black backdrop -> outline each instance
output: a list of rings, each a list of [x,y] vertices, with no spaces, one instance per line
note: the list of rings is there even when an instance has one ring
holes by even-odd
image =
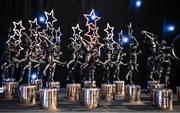
[[[160,39],[164,39],[170,43],[174,37],[178,35],[179,31],[180,17],[179,13],[180,9],[178,5],[178,0],[142,0],[143,2],[142,7],[136,9],[133,4],[133,0],[0,0],[0,52],[1,56],[4,49],[4,44],[7,39],[8,29],[9,27],[13,27],[12,22],[13,21],[23,20],[23,25],[28,26],[27,20],[32,20],[39,15],[44,11],[50,12],[54,8],[55,17],[59,20],[55,23],[60,26],[63,34],[62,39],[62,50],[64,53],[61,60],[68,60],[68,51],[66,50],[68,42],[68,38],[72,35],[72,31],[71,26],[75,26],[78,23],[80,23],[80,27],[84,30],[84,34],[87,30],[85,23],[86,21],[82,14],[88,14],[94,7],[96,14],[102,17],[98,24],[100,28],[99,33],[101,37],[105,37],[107,35],[103,31],[106,27],[106,22],[109,22],[111,26],[115,27],[114,34],[115,32],[115,39],[117,39],[117,36],[121,29],[126,30],[126,27],[131,21],[133,26],[134,31],[134,35],[138,40],[140,44],[140,48],[142,49],[143,53],[140,57],[140,63],[139,72],[135,76],[134,81],[144,87],[146,86],[146,82],[148,78],[148,74],[146,62],[147,58],[149,47],[142,43],[143,36],[139,33],[143,29],[154,32],[159,35]],[[176,85],[180,85],[180,79],[178,71],[180,64],[173,60],[172,72],[171,77],[171,87],[175,88]],[[63,88],[67,84],[65,78],[67,74],[67,70],[62,67],[58,67],[55,75],[55,79],[60,81]],[[175,33],[167,34],[163,33],[163,24],[168,21],[172,21],[177,25]],[[97,81],[101,82],[101,72],[97,72],[96,77]]]

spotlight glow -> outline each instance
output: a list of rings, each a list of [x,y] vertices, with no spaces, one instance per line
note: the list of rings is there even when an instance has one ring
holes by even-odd
[[[136,7],[140,7],[141,5],[141,0],[137,0],[135,4]]]
[[[122,37],[122,42],[125,43],[129,43],[129,38],[125,36]]]
[[[41,23],[44,23],[45,21],[45,17],[41,15],[42,16],[38,16],[40,17],[38,18]]]
[[[93,15],[91,17],[92,20],[96,19],[96,17],[97,16]]]
[[[167,30],[172,32],[173,30],[174,32],[175,28],[173,25],[169,25],[168,27],[167,25]]]
[[[31,75],[31,78],[34,79],[32,80],[37,79],[37,75],[35,73]]]

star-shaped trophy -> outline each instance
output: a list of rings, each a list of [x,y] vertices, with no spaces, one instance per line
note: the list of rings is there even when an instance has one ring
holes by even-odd
[[[80,34],[84,31],[79,28],[79,24],[77,24],[76,27],[72,27],[73,31],[73,36],[75,37],[80,36]]]
[[[107,33],[107,37],[111,39],[112,37],[113,39],[114,33],[113,34],[114,27],[111,27],[109,24],[108,22],[107,25],[106,29],[103,30]]]
[[[84,14],[84,18],[85,17],[87,21],[86,22],[86,26],[90,26],[93,25],[91,26],[96,27],[96,22],[102,18],[97,16],[96,15],[94,11],[94,9],[93,9],[90,14]]]
[[[20,37],[22,30],[25,30],[25,27],[22,26],[22,21],[21,19],[18,23],[13,21],[13,25],[14,25],[13,31],[17,33],[17,35],[19,35]]]
[[[33,21],[29,20],[28,20],[30,25],[29,30],[31,34],[32,31],[32,34],[38,33],[37,32],[40,27],[37,23],[37,19],[36,17]]]
[[[88,27],[88,32],[84,35],[87,36],[88,36],[91,42],[94,42],[96,40],[100,37],[98,33],[98,31],[99,27],[91,28],[89,25]]]
[[[53,27],[54,22],[58,21],[57,20],[54,16],[54,11],[52,9],[50,13],[49,13],[45,11],[46,20],[45,23],[48,27],[49,26]]]

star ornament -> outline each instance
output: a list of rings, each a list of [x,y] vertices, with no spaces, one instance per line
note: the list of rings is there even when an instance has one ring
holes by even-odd
[[[86,22],[86,26],[88,26],[93,25],[91,26],[96,27],[96,22],[102,18],[97,16],[96,15],[94,11],[94,9],[93,9],[90,14],[84,14],[84,18],[85,17],[87,21]]]
[[[21,34],[22,30],[25,30],[25,27],[22,26],[22,21],[21,19],[18,23],[13,21],[13,25],[14,25],[13,31],[17,33],[19,36]]]
[[[29,20],[28,20],[30,25],[29,30],[29,31],[35,33],[33,34],[37,33],[37,32],[40,27],[37,23],[37,19],[36,17],[33,21]]]
[[[88,30],[88,32],[84,35],[89,37],[91,42],[93,42],[100,37],[98,33],[98,31],[99,27],[91,28],[89,25]]]
[[[54,11],[52,9],[50,13],[49,13],[45,11],[44,14],[45,12],[46,19],[45,23],[47,26],[50,25],[52,27],[55,21],[56,23],[57,20],[54,16]]]
[[[114,31],[114,27],[111,27],[108,22],[107,25],[106,29],[103,30],[108,34],[106,35],[110,38],[112,38],[114,36],[113,29]]]
[[[80,34],[84,31],[79,28],[79,24],[77,24],[76,27],[72,27],[73,31],[73,35],[74,37],[79,36],[80,36]]]

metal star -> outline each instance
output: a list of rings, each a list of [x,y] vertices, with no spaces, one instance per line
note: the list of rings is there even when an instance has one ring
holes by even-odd
[[[59,26],[57,30],[55,30],[56,34],[56,37],[61,37],[62,35],[60,28]]]
[[[107,23],[107,25],[106,29],[103,30],[108,34],[106,35],[110,38],[112,38],[114,36],[114,32],[113,34],[114,27],[110,27],[109,23]]]
[[[72,27],[73,31],[73,35],[74,37],[79,36],[80,36],[80,34],[84,31],[79,28],[79,23],[75,26],[77,27]]]
[[[31,44],[32,44],[38,41],[37,37],[38,39],[38,34],[36,32],[34,35],[33,33],[31,37],[29,37],[30,39]]]
[[[22,30],[25,30],[25,27],[22,26],[22,20],[21,20],[17,23],[13,21],[14,26],[13,31],[17,33],[19,35],[20,35]]]
[[[58,20],[54,17],[54,11],[52,9],[50,13],[49,13],[45,11],[45,13],[46,19],[45,24],[47,24],[47,27],[49,23],[51,27],[54,25],[52,24]]]
[[[88,27],[88,32],[84,35],[89,37],[91,42],[94,42],[94,40],[100,37],[98,33],[97,34],[99,27],[91,28],[89,25]]]
[[[16,47],[15,47],[17,51],[17,52],[19,55],[21,51],[25,49],[24,48],[20,46],[21,41],[18,41]]]
[[[36,17],[33,21],[29,20],[28,20],[30,25],[29,30],[30,32],[37,33],[37,31],[40,27],[37,23],[37,19]]]
[[[86,22],[86,26],[88,26],[93,25],[91,26],[96,27],[96,22],[100,19],[102,18],[97,16],[96,15],[94,11],[94,10],[93,8],[90,14],[84,14],[84,18],[85,17],[87,21]]]
[[[48,26],[43,32],[46,34],[44,35],[49,37],[48,38],[54,37],[53,32],[54,32],[54,28],[52,28]]]

